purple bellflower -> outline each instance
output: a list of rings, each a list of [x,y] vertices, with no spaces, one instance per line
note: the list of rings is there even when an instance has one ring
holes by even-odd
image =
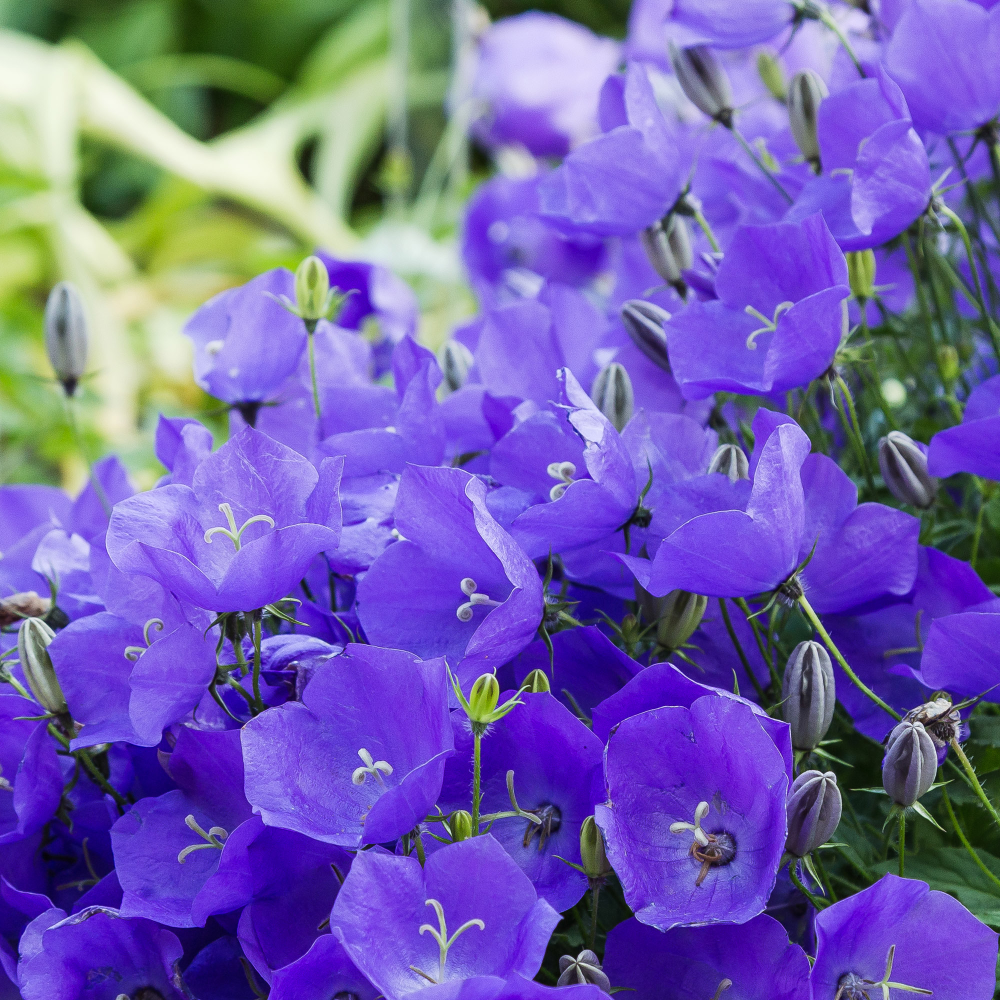
[[[461,470],[408,466],[403,474],[395,508],[395,526],[401,538],[379,555],[357,587],[358,616],[370,642],[405,649],[423,658],[446,656],[456,665],[464,658],[470,666],[500,666],[532,640],[542,617],[542,583],[532,562],[487,511],[485,483]]]
[[[677,0],[670,4],[663,4],[661,0],[657,5],[662,11],[667,35],[680,47],[705,45],[726,49],[738,49],[764,42],[776,36],[791,25],[796,15],[796,6],[788,0],[751,0],[735,5],[722,0]]]
[[[603,747],[601,741],[568,709],[547,693],[521,693],[522,704],[495,724],[482,745],[482,813],[502,812],[511,809],[506,774],[512,769],[514,789],[520,808],[534,813],[540,822],[516,818],[497,819],[490,827],[490,832],[530,879],[539,896],[561,912],[575,905],[587,889],[587,878],[565,862],[580,864],[580,825],[591,814],[600,780]],[[448,763],[443,809],[468,808],[472,783],[472,740],[464,712],[455,711],[457,753]]]
[[[788,391],[821,376],[829,368],[846,333],[846,299],[850,293],[846,261],[822,216],[817,214],[798,222],[738,228],[715,278],[717,300],[692,302],[665,325],[672,370],[686,397],[699,400],[716,391],[765,394]]]
[[[423,868],[415,857],[398,857],[375,851],[358,853],[330,915],[330,928],[357,966],[388,1000],[397,1000],[427,988],[449,986],[428,996],[465,996],[463,981],[474,980],[472,996],[489,995],[490,981],[498,991],[503,980],[516,974],[533,977],[540,967],[548,940],[561,916],[544,900],[539,899],[529,879],[490,834],[443,847],[429,856]],[[502,886],[503,891],[483,892],[487,885]]]
[[[710,694],[693,701],[690,708],[672,707],[650,710],[622,721],[608,743],[605,762],[608,802],[597,806],[595,817],[605,836],[608,858],[619,877],[627,901],[640,921],[661,929],[696,923],[743,922],[762,912],[775,882],[786,834],[785,799],[788,781],[785,759],[748,705]]]
[[[809,964],[805,953],[797,944],[790,944],[784,928],[773,918],[762,914],[741,925],[716,925],[705,927],[675,928],[663,933],[634,919],[627,920],[613,928],[607,938],[604,969],[614,988],[633,990],[637,1000],[657,1000],[667,989],[672,1000],[709,1000],[714,996],[723,996],[730,986],[741,1000],[809,1000]],[[720,985],[726,981],[731,985],[719,993]]]
[[[931,623],[920,661],[919,678],[931,690],[946,690],[955,694],[973,696],[983,695],[986,701],[1000,701],[1000,674],[997,649],[997,639],[1000,634],[1000,599],[994,598],[980,610],[967,611],[939,618]]]
[[[448,678],[443,660],[420,661],[404,651],[350,644],[341,656],[334,657],[318,670],[305,688],[301,702],[290,702],[254,717],[242,730],[248,799],[267,824],[293,830],[326,843],[356,848],[364,844],[391,842],[414,828],[432,808],[440,792],[446,759],[454,750],[448,710]]]
[[[190,486],[171,484],[131,498],[116,505],[107,537],[108,554],[121,571],[151,577],[181,599],[213,612],[252,611],[284,597],[297,585],[316,553],[337,547],[342,519],[338,493],[342,460],[326,459],[318,472],[306,459],[258,431],[247,428],[199,465]]]
[[[989,997],[994,988],[998,936],[953,897],[922,882],[886,874],[878,883],[819,912],[815,920],[817,938],[816,959],[810,976],[813,1000],[856,1000],[879,995],[906,996],[912,987],[942,1000],[963,997]]]
[[[301,958],[275,971],[271,980],[270,1000],[328,1000],[332,997],[346,995],[356,997],[360,1000],[376,1000],[381,994],[356,967],[336,937],[330,934],[325,934],[318,937],[308,951]]]
[[[596,112],[599,91],[607,75],[615,70],[620,57],[620,43],[597,36],[581,25],[549,13],[531,12],[502,19],[488,29],[479,40],[478,64],[472,86],[472,100],[483,107],[482,115],[473,123],[473,133],[489,147],[519,145],[538,157],[565,155],[570,149],[591,137],[597,130]]]
[[[965,472],[993,480],[1000,480],[1000,374],[978,385],[969,395],[961,424],[939,432],[931,440],[928,453],[928,471],[931,475],[943,478],[959,472]]]

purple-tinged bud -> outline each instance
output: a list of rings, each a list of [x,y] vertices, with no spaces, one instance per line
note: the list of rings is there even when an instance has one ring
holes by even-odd
[[[640,240],[651,265],[663,281],[681,291],[685,288],[683,277],[683,272],[693,265],[693,253],[687,224],[679,214],[672,213],[663,220],[653,223],[640,233]]]
[[[81,296],[75,286],[68,282],[60,282],[50,292],[44,314],[45,345],[50,363],[67,396],[72,398],[86,367],[88,348],[88,325]]]
[[[740,480],[749,480],[749,462],[745,452],[736,444],[723,444],[718,447],[709,464],[708,473],[720,473],[726,475],[734,483]]]
[[[624,366],[617,362],[611,362],[600,370],[593,383],[590,395],[595,404],[620,433],[631,419],[634,412],[634,393],[631,380]]]
[[[817,118],[819,106],[829,94],[827,86],[818,73],[811,69],[806,69],[795,74],[789,85],[787,99],[791,131],[796,142],[806,161],[812,165],[815,172],[819,173],[821,169],[817,129]]]
[[[55,637],[55,633],[41,618],[31,617],[23,621],[18,632],[17,645],[19,661],[29,687],[37,702],[48,712],[54,715],[64,715],[67,711],[67,705],[47,649]]]
[[[682,590],[673,590],[664,598],[657,627],[657,642],[666,652],[672,652],[680,648],[690,637],[700,624],[707,608],[707,597]]]
[[[758,74],[771,95],[777,100],[785,104],[787,96],[787,88],[781,63],[770,52],[762,51],[757,56],[757,66]]]
[[[707,47],[697,46],[680,49],[675,43],[669,42],[670,59],[680,87],[690,101],[704,113],[727,128],[731,127],[733,115],[733,99],[729,80],[715,56]]]
[[[559,964],[560,973],[557,983],[558,987],[573,985],[593,984],[598,986],[602,991],[610,992],[611,988],[610,980],[603,971],[598,956],[592,951],[587,949],[580,952],[575,958],[570,955],[564,955],[560,957]]]
[[[590,880],[602,880],[612,873],[612,869],[607,859],[603,835],[593,816],[588,816],[581,825],[580,838],[580,850],[583,870]]]
[[[545,672],[540,669],[534,669],[526,676],[521,688],[529,693],[543,693],[552,691],[549,679]]]
[[[935,502],[937,491],[937,480],[929,474],[926,454],[917,443],[901,431],[892,431],[880,440],[878,446],[878,457],[880,469],[887,488],[898,500],[922,510],[929,509]]]
[[[799,775],[790,788],[786,806],[788,831],[785,848],[788,853],[799,858],[805,857],[830,839],[839,824],[842,810],[842,799],[835,773],[816,770],[808,770]]]
[[[852,293],[859,302],[863,303],[873,298],[875,294],[875,281],[877,269],[877,264],[873,251],[869,250],[852,251],[845,254],[848,268],[849,283]]]
[[[823,645],[814,641],[803,641],[795,647],[786,665],[782,684],[783,714],[790,727],[793,747],[798,750],[810,751],[816,748],[829,730],[833,717],[836,698],[835,678],[830,657]]]
[[[449,392],[455,392],[466,384],[470,370],[474,362],[473,355],[465,345],[455,340],[448,340],[439,352],[439,363],[442,371],[444,385]]]
[[[926,793],[934,782],[937,771],[937,753],[932,739],[920,722],[904,720],[896,725],[888,739],[882,769],[883,786],[886,792],[895,803],[905,807],[911,806]]]
[[[472,824],[472,816],[467,810],[457,810],[448,816],[448,825],[451,832],[452,841],[457,842],[470,839],[473,833]]]
[[[628,334],[634,345],[653,363],[664,371],[671,373],[664,324],[670,320],[671,314],[653,303],[639,299],[625,301],[621,308],[621,318]]]

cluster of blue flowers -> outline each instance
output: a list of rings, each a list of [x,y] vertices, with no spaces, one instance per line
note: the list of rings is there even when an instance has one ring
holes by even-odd
[[[155,445],[166,474],[151,491],[136,494],[116,457],[100,460],[78,499],[46,485],[0,487],[0,943],[1,995],[32,1000],[403,1000],[541,1000],[557,993],[592,1000],[626,989],[642,1000],[987,1000],[995,994],[997,904],[982,912],[906,873],[906,863],[953,849],[998,897],[1000,815],[963,744],[1000,701],[1000,614],[990,506],[1000,474],[1000,5],[970,0],[900,0],[831,7],[809,0],[637,0],[625,49],[555,17],[531,14],[496,24],[479,40],[474,133],[502,167],[469,202],[462,253],[482,307],[436,354],[418,342],[416,299],[386,268],[317,255],[214,297],[188,321],[197,382],[230,409],[231,435],[219,448],[198,420],[160,418]],[[86,317],[75,289],[61,284],[48,301],[46,347],[70,405],[86,364]]]

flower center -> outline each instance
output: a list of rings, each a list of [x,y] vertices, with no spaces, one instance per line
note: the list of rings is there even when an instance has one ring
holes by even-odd
[[[230,503],[220,503],[217,508],[226,516],[229,528],[217,526],[206,530],[204,537],[205,543],[211,543],[215,534],[223,534],[231,540],[237,552],[241,549],[241,536],[249,526],[259,522],[266,523],[271,528],[275,528],[275,521],[270,516],[262,514],[252,516],[237,529],[235,518]]]
[[[548,803],[544,803],[533,811],[541,821],[540,823],[528,822],[523,839],[523,847],[528,848],[533,840],[537,835],[538,841],[538,850],[542,851],[548,838],[559,830],[561,826],[561,812],[558,807]]]
[[[729,864],[736,855],[736,846],[734,838],[726,832],[707,833],[701,826],[702,821],[707,815],[710,809],[708,802],[703,801],[695,808],[694,823],[682,822],[675,822],[670,825],[670,832],[675,834],[690,831],[694,834],[689,854],[701,865],[695,885],[700,886],[712,867],[719,867]]]
[[[885,970],[882,980],[878,981],[871,980],[853,972],[844,973],[840,978],[834,1000],[890,1000],[890,990],[894,989],[928,996],[932,995],[932,991],[918,987],[896,982],[890,980],[894,959],[895,943],[888,948]]]
[[[145,623],[143,630],[144,647],[136,646],[128,646],[124,651],[124,656],[128,659],[134,662],[151,646],[150,632],[151,628],[155,628],[158,632],[163,630],[164,626],[164,622],[158,618],[152,618]]]
[[[429,933],[437,942],[439,946],[439,963],[437,979],[411,964],[410,969],[431,983],[437,985],[444,982],[445,966],[449,950],[459,936],[472,927],[476,927],[482,931],[486,929],[482,919],[474,918],[467,921],[462,925],[449,937],[442,904],[436,899],[430,898],[425,901],[425,905],[432,907],[435,911],[438,919],[438,929],[429,924],[424,924],[419,927],[419,935]]]
[[[191,845],[181,850],[178,854],[177,859],[179,863],[183,864],[191,853],[200,850],[210,849],[223,850],[225,841],[229,835],[228,831],[219,826],[213,826],[207,832],[200,826],[193,814],[188,814],[185,819],[185,823],[190,829],[201,837],[204,843]]]
[[[499,607],[502,603],[492,599],[484,593],[478,593],[476,581],[471,578],[463,578],[460,585],[462,591],[469,599],[457,608],[456,613],[459,620],[463,622],[472,621],[474,608],[478,606],[489,607]]]
[[[746,340],[746,347],[750,350],[756,350],[757,346],[755,342],[756,338],[763,333],[776,331],[778,322],[782,314],[794,307],[794,302],[786,301],[777,305],[772,319],[768,319],[765,315],[751,305],[745,307],[745,313],[759,320],[763,325],[749,334]]]
[[[372,755],[364,747],[358,750],[358,755],[363,762],[363,766],[356,768],[352,774],[352,783],[359,786],[363,785],[370,774],[380,785],[384,785],[382,774],[389,775],[393,772],[392,766],[387,762],[383,760],[374,761]]]
[[[547,473],[550,477],[560,481],[552,487],[549,494],[550,500],[555,501],[562,497],[569,485],[573,484],[576,471],[575,463],[568,461],[550,463],[547,467]]]

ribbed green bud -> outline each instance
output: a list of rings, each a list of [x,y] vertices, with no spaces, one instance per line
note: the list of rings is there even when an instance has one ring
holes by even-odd
[[[827,86],[821,77],[813,70],[808,69],[795,74],[789,86],[787,99],[791,131],[799,148],[807,162],[811,164],[818,174],[820,168],[820,152],[817,129],[817,118],[820,105],[829,93]]]
[[[539,693],[550,692],[551,686],[548,677],[545,672],[540,669],[535,669],[527,675],[521,687],[529,693]]]
[[[666,596],[657,629],[658,643],[667,650],[673,651],[681,647],[698,627],[707,609],[707,597],[676,589]]]
[[[298,314],[307,322],[314,322],[326,317],[329,306],[329,275],[323,262],[317,256],[309,256],[300,263],[295,274],[295,291]]]
[[[631,419],[634,412],[634,392],[630,378],[625,368],[619,363],[613,361],[600,370],[593,383],[590,395],[595,404],[620,433]]]
[[[778,60],[770,53],[763,51],[757,57],[757,70],[762,81],[772,95],[778,100],[785,103],[787,91],[783,70]]]
[[[953,383],[957,378],[960,372],[960,359],[957,349],[949,344],[944,344],[937,347],[937,360],[943,380],[947,384]]]
[[[482,674],[474,683],[468,701],[467,715],[472,723],[487,724],[492,721],[492,715],[497,706],[500,693],[499,683],[493,673]]]
[[[611,873],[612,869],[607,860],[603,835],[593,816],[588,816],[581,825],[580,838],[580,850],[582,862],[582,866],[589,879],[602,879]]]
[[[689,100],[704,113],[727,128],[732,127],[733,113],[733,97],[728,77],[712,51],[704,46],[680,48],[672,40],[668,45],[669,54],[676,78],[682,90]]]
[[[860,302],[864,302],[874,297],[875,291],[874,286],[876,275],[876,262],[873,250],[851,251],[845,255],[848,267],[850,288],[856,299]]]
[[[452,839],[455,842],[466,840],[471,838],[473,834],[472,817],[468,811],[464,810],[458,810],[449,815],[448,824],[451,831]]]
[[[19,630],[17,644],[20,664],[30,689],[36,700],[48,712],[58,716],[67,712],[67,705],[47,649],[55,637],[53,630],[40,618],[34,617],[23,620]]]

